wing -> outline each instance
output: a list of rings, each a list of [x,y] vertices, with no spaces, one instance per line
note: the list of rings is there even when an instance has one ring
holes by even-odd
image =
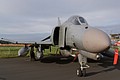
[[[53,45],[52,44],[51,42],[37,42],[39,43],[36,42],[34,43],[25,43],[24,42],[25,46],[21,48],[18,52],[18,56],[26,56],[30,50],[30,52],[34,52],[34,49],[31,48],[35,47],[37,50],[37,52],[41,53],[39,52],[43,52],[44,49],[51,49],[49,48]],[[22,42],[22,44],[23,44],[23,43]],[[44,53],[42,53],[42,54],[43,54]]]
[[[43,56],[43,51],[44,49],[48,49],[51,48],[52,44],[52,42],[50,41],[45,41],[51,38],[50,37],[50,36],[47,37],[39,42],[31,42],[19,43],[21,44],[25,44],[25,46],[21,48],[18,52],[18,56],[23,56],[28,55],[25,53],[29,51],[28,50],[31,50],[31,53],[34,52],[34,48],[33,50],[34,46],[37,50],[37,52],[39,56],[39,59],[42,54]],[[29,44],[29,46],[26,45]],[[32,49],[30,49],[30,48],[31,48]]]

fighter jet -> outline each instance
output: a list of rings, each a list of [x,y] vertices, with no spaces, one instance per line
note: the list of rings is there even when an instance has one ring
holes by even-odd
[[[90,26],[84,18],[80,16],[75,16],[77,15],[70,17],[69,19],[62,24],[61,23],[59,18],[58,21],[58,26],[55,27],[52,31],[51,35],[47,37],[40,42],[36,42],[34,45],[37,49],[37,59],[42,59],[42,58],[44,55],[43,50],[46,49],[50,48],[50,46],[55,45],[53,46],[58,46],[60,50],[61,55],[64,56],[69,56],[78,57],[78,61],[80,65],[78,69],[76,71],[77,76],[83,77],[86,76],[86,68],[87,68],[91,67],[87,64],[87,58],[89,58],[95,60],[101,60],[104,55],[107,56],[114,56],[114,50],[112,54],[110,50],[111,42],[110,37],[103,31],[94,27]],[[26,46],[22,48],[21,48],[18,53],[20,57],[21,56],[26,54],[24,53],[30,49]],[[72,51],[76,51],[75,56]],[[48,42],[45,41],[49,39],[51,40]],[[33,44],[32,42],[31,44]]]

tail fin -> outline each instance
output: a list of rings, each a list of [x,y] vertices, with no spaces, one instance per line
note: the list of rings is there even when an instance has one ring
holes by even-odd
[[[61,26],[61,22],[59,16],[58,19],[58,26]]]

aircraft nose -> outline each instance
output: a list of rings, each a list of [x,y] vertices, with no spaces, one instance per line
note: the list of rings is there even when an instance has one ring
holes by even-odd
[[[83,46],[85,49],[86,50],[92,52],[101,52],[110,47],[110,39],[108,35],[104,32],[101,30],[95,28],[91,28],[85,32],[83,39]]]

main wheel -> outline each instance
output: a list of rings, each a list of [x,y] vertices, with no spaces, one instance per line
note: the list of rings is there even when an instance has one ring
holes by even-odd
[[[85,70],[84,68],[82,72],[84,78],[86,75],[86,69]]]
[[[83,75],[82,71],[79,67],[76,71],[76,73],[78,77],[82,77]]]

